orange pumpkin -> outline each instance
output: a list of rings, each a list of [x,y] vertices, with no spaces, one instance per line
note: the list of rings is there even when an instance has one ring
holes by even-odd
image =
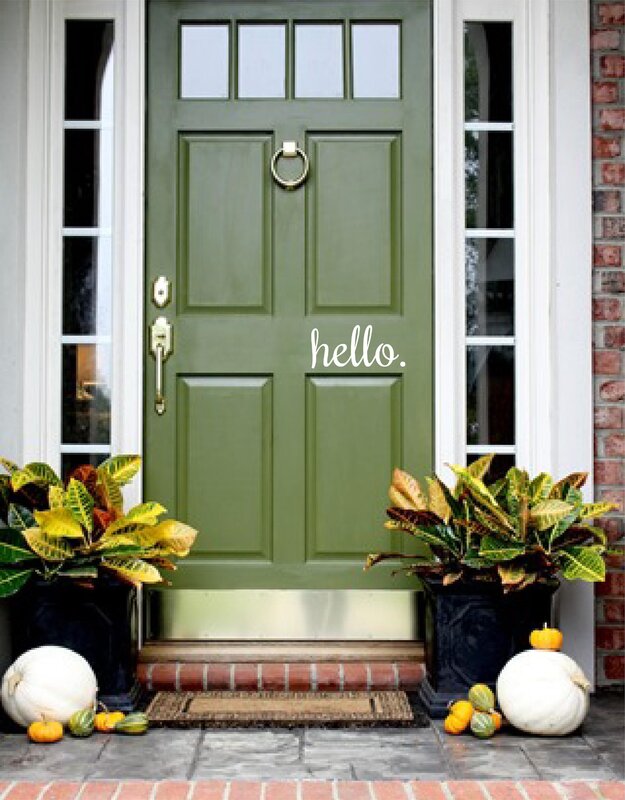
[[[451,714],[446,717],[444,724],[444,729],[446,733],[454,735],[458,735],[462,733],[466,730],[467,725],[464,724],[459,718],[452,714]]]
[[[125,718],[125,714],[120,711],[109,711],[106,709],[95,714],[95,729],[100,732],[108,733],[114,730],[117,723]]]
[[[561,649],[563,641],[563,636],[562,632],[554,628],[548,628],[545,622],[543,629],[538,629],[531,632],[530,637],[530,644],[535,649],[557,651]]]
[[[493,711],[489,713],[492,719],[495,726],[495,730],[498,731],[502,726],[503,719],[501,714],[497,711]]]
[[[60,722],[53,720],[49,720],[45,719],[33,722],[28,728],[27,733],[30,740],[37,743],[53,743],[58,741],[63,738],[63,726]]]

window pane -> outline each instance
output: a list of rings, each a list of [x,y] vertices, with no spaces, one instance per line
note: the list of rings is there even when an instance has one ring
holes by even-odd
[[[61,476],[63,480],[67,479],[72,471],[79,467],[87,464],[97,466],[109,457],[106,453],[63,453],[61,457]]]
[[[506,336],[514,334],[514,240],[509,238],[466,239],[465,252],[467,310],[466,321],[466,334],[474,336]]]
[[[295,97],[342,98],[344,93],[343,62],[343,30],[340,24],[308,24],[295,26]]]
[[[512,22],[471,22],[465,24],[465,120],[471,121],[512,122],[512,110]]]
[[[229,94],[229,29],[227,25],[181,25],[181,43],[180,68],[181,82],[180,93],[182,98],[227,98]]]
[[[285,98],[285,25],[240,25],[238,29],[239,45],[238,96],[242,98]]]
[[[111,302],[112,292],[111,279],[112,269],[110,237],[65,237],[63,244],[63,333],[67,335],[80,335],[111,334]]]
[[[466,228],[513,228],[513,167],[512,132],[484,132],[468,131],[465,135],[465,176]]]
[[[62,431],[62,443],[80,443],[105,444],[110,441],[110,349],[108,345],[80,344],[82,345],[63,345],[62,368],[63,372]]]
[[[112,56],[114,25],[113,21],[95,20],[67,20],[66,25],[65,94],[65,120],[106,120],[112,113],[113,58]]]
[[[467,352],[467,444],[477,444],[492,445],[514,443],[514,412],[515,402],[514,347],[482,346],[469,346]]]
[[[358,98],[398,98],[400,91],[400,40],[398,24],[353,24],[352,29],[353,84],[353,97]]]
[[[504,476],[511,467],[515,466],[516,460],[515,455],[509,454],[496,454],[491,464],[491,466],[485,478],[487,483],[492,483]],[[467,454],[467,465],[469,465],[482,456],[475,454]]]
[[[63,224],[67,227],[110,227],[112,218],[113,142],[113,131],[83,130],[65,130],[64,170],[64,207]]]

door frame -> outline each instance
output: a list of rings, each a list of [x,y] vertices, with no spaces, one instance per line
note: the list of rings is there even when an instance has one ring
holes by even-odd
[[[521,200],[518,212],[520,276],[517,385],[524,387],[516,402],[522,412],[517,426],[518,458],[531,470],[543,469],[561,473],[586,467],[593,473],[591,302],[591,149],[588,0],[433,0],[434,32],[434,224],[435,468],[445,474],[445,464],[464,459],[464,405],[456,401],[465,394],[463,221],[462,216],[462,24],[464,19],[511,19],[517,24],[515,89],[524,113],[517,123],[516,177]],[[108,18],[116,22],[115,224],[114,251],[117,280],[113,301],[112,450],[143,452],[143,315],[145,3],[125,0],[29,0],[29,23],[25,222],[25,288],[23,458],[59,463],[61,376],[60,344],[63,33],[65,18]],[[563,586],[560,618],[573,654],[588,675],[594,675],[594,606],[592,585]],[[128,501],[138,501],[142,490],[137,485],[130,490]],[[572,374],[568,364],[582,365]]]

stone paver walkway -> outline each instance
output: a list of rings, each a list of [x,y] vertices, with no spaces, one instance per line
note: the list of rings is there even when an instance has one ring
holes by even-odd
[[[373,729],[269,729],[193,730],[155,729],[138,738],[96,734],[87,739],[65,738],[62,742],[46,746],[29,743],[24,734],[0,735],[0,781],[148,781],[339,781],[343,782],[394,781],[579,781],[596,782],[625,780],[625,755],[623,695],[603,695],[593,700],[592,707],[581,733],[561,738],[530,737],[503,731],[492,739],[483,741],[466,734],[457,738],[444,734],[440,720],[422,729],[379,728]],[[581,792],[577,799],[596,798],[596,793]],[[404,800],[401,793],[396,797],[382,797],[378,800]],[[466,800],[485,796],[472,790]],[[449,800],[450,794],[441,794],[438,800]],[[494,800],[507,800],[498,791]],[[558,797],[551,792],[544,797],[554,800]],[[358,795],[344,800],[360,800]],[[333,795],[329,800],[343,800]]]

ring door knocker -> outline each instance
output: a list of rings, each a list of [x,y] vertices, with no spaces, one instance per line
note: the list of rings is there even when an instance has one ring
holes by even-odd
[[[287,141],[282,144],[274,154],[271,161],[271,173],[275,182],[287,191],[296,189],[306,181],[309,173],[309,160],[307,155],[297,144],[297,142]],[[296,179],[288,180],[280,176],[277,170],[278,161],[282,158],[295,158],[298,157],[302,160],[303,168],[301,173]]]

